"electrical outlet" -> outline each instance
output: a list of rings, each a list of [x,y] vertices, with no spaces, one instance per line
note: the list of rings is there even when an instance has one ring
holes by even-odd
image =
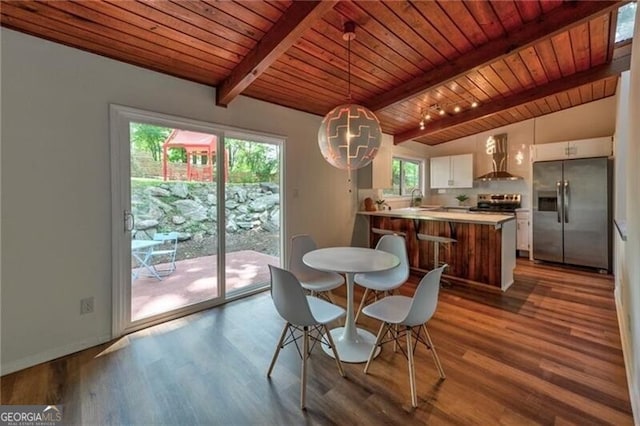
[[[89,297],[87,298],[81,299],[81,307],[80,312],[81,314],[85,314],[92,313],[94,310],[94,297]]]

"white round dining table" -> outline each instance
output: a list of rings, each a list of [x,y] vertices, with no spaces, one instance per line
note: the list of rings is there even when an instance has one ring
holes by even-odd
[[[357,328],[354,319],[354,277],[356,273],[379,272],[394,268],[400,263],[399,258],[393,254],[368,248],[352,247],[331,247],[310,251],[303,256],[303,262],[309,267],[324,271],[331,271],[345,274],[347,289],[347,302],[345,326],[332,329],[331,334],[341,361],[351,363],[359,363],[367,361],[376,338],[374,334],[362,328]],[[333,353],[328,346],[323,345],[323,351],[333,357]]]

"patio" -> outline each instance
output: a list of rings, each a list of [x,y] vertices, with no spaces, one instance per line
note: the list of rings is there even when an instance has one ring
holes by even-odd
[[[147,277],[141,270],[138,279],[132,281],[131,310],[132,321],[134,321],[171,310],[201,302],[219,295],[217,279],[217,256],[213,255],[184,260],[176,262],[176,271],[165,277],[160,281],[153,277]],[[269,264],[280,265],[279,258],[251,250],[243,250],[226,254],[226,284],[227,292],[237,291],[256,284],[269,282]]]

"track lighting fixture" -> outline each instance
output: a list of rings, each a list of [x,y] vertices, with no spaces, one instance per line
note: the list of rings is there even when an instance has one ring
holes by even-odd
[[[463,109],[473,108],[477,108],[480,104],[476,98],[471,98],[471,100],[466,100],[461,103],[457,104],[456,103],[442,104],[438,103],[432,104],[425,108],[421,110],[419,125],[419,130],[425,130],[426,126],[426,121],[432,118],[428,111],[434,112],[433,113],[443,117],[447,114],[447,110],[452,111],[455,113],[459,113],[463,111]]]

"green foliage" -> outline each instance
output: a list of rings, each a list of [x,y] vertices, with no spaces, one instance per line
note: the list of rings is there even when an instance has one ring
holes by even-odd
[[[279,147],[275,145],[235,139],[226,139],[225,146],[228,154],[229,182],[238,183],[278,182],[279,169]],[[142,123],[131,123],[130,130],[132,151],[145,151],[150,152],[154,161],[160,161],[162,156],[162,145],[173,129]],[[176,163],[186,163],[187,159],[186,152],[183,148],[173,148],[168,151],[168,161]]]
[[[226,146],[229,158],[229,181],[232,183],[242,183],[273,182],[277,181],[279,167],[278,146],[234,139],[226,139]]]
[[[132,176],[130,180],[131,180],[131,186],[132,188],[136,187],[145,188],[154,186],[158,186],[158,179],[152,178],[148,178],[134,177]]]
[[[397,158],[394,157],[392,161],[392,188],[387,188],[383,190],[383,194],[401,196],[410,194],[412,189],[420,187],[420,166],[419,162],[412,160]]]
[[[162,152],[162,145],[173,129],[142,123],[134,123],[132,122],[130,126],[130,136],[133,150],[146,151],[150,152],[154,161],[160,161]]]
[[[169,162],[178,163],[186,163],[187,159],[186,150],[183,148],[170,148],[167,155],[168,157]]]

